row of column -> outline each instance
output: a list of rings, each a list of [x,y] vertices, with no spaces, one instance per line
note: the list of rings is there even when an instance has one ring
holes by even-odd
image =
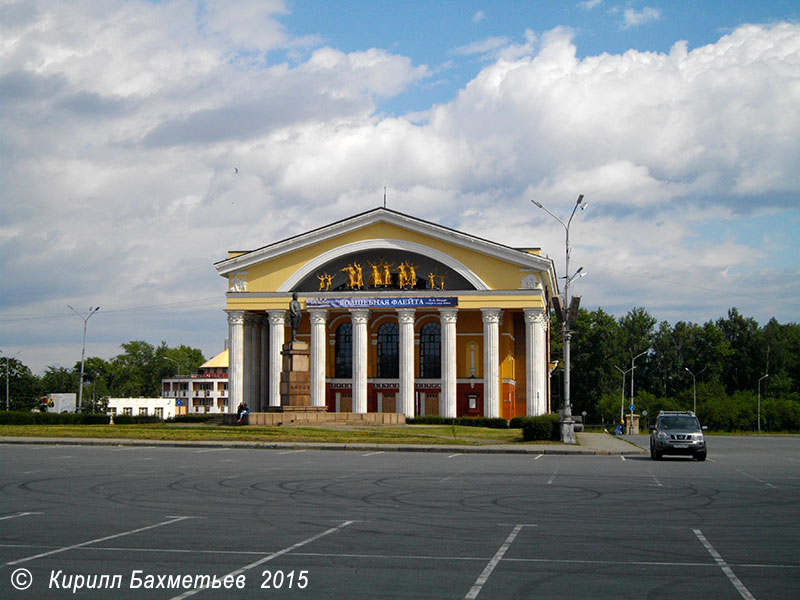
[[[262,315],[240,311],[228,311],[229,337],[229,400],[233,409],[242,401],[248,402],[252,410],[259,411],[269,406],[280,406],[280,378],[281,352],[284,341],[286,310],[267,311],[266,320]],[[546,317],[543,309],[524,309],[526,346],[526,384],[527,398],[526,415],[539,415],[547,412],[547,364],[543,358],[546,354]],[[502,312],[500,308],[482,308],[484,346],[484,415],[494,419],[500,416],[499,329]],[[439,414],[446,418],[456,417],[457,380],[456,343],[457,308],[439,309],[441,322],[441,384]],[[414,332],[415,310],[410,308],[397,309],[399,328],[399,385],[398,410],[411,419],[414,415]],[[351,313],[353,350],[352,410],[356,413],[367,413],[368,309],[353,309]],[[326,329],[327,313],[326,309],[310,309],[311,333],[310,377],[312,406],[325,406]],[[259,404],[266,395],[266,407]]]

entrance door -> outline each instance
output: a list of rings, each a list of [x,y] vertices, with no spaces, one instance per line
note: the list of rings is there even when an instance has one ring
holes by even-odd
[[[341,394],[339,398],[339,412],[347,413],[352,412],[352,394]]]
[[[439,416],[439,393],[425,393],[425,415],[430,415]]]
[[[396,393],[383,393],[382,397],[381,406],[381,412],[386,413],[393,413],[397,412],[396,407]]]

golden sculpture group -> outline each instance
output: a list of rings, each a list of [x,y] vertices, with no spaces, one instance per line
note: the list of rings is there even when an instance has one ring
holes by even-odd
[[[388,263],[381,259],[376,263],[367,260],[370,270],[367,286],[373,288],[415,289],[418,284],[416,269],[418,266],[406,260],[397,265],[397,269],[393,272],[394,263]],[[339,270],[347,275],[348,280],[346,286],[350,290],[364,289],[365,285],[362,265],[355,261]],[[430,272],[427,276],[429,289],[444,289],[446,275]],[[319,281],[319,291],[331,291],[334,275],[325,272],[315,275]],[[396,286],[393,282],[393,274],[397,275]]]

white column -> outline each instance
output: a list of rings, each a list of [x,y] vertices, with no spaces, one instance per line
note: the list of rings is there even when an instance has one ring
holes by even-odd
[[[546,413],[546,379],[547,373],[545,337],[545,314],[543,309],[533,308],[525,308],[524,313],[526,340],[526,416],[538,416]]]
[[[260,366],[259,405],[258,410],[264,412],[268,404],[267,397],[269,386],[270,361],[269,346],[269,324],[266,316],[261,315],[260,340]]]
[[[269,347],[269,378],[268,405],[271,407],[280,406],[280,376],[282,368],[282,361],[281,352],[284,341],[284,331],[286,315],[286,310],[273,310],[268,312],[268,316],[270,324]]]
[[[354,413],[367,413],[367,362],[368,338],[367,325],[369,314],[368,309],[355,309],[350,311],[352,324],[352,344],[353,348],[352,365],[352,401]]]
[[[399,324],[399,400],[396,410],[403,413],[408,418],[414,418],[415,414],[414,407],[414,335],[415,309],[397,309]]]
[[[457,371],[456,356],[456,331],[457,309],[448,308],[446,309],[439,309],[441,321],[442,337],[441,344],[441,373],[440,416],[447,418],[456,418],[457,381],[456,376]]]
[[[488,418],[500,418],[499,358],[499,325],[501,310],[497,308],[482,308],[483,332],[483,366],[484,394],[484,416]]]
[[[310,371],[311,399],[311,405],[319,407],[325,406],[325,389],[326,379],[325,375],[326,357],[326,327],[327,311],[323,309],[309,309],[311,328]]]
[[[229,347],[228,390],[228,413],[235,413],[237,407],[243,399],[243,373],[244,339],[243,331],[244,315],[244,311],[228,311]]]

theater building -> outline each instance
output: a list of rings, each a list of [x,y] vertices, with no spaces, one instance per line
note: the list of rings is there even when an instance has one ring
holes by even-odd
[[[550,411],[548,300],[558,292],[553,263],[536,249],[513,248],[384,208],[378,208],[251,251],[233,251],[215,266],[219,274],[228,279],[226,306],[229,331],[228,412],[244,401],[256,412],[280,405],[281,346],[292,337],[287,311],[293,292],[297,292],[303,312],[296,336],[310,346],[310,404],[332,412],[390,412],[412,417],[423,415],[505,417],[543,414]]]

